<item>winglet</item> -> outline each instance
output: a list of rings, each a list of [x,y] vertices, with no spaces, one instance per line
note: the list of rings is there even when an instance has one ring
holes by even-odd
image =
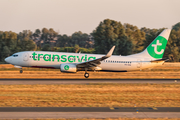
[[[115,48],[115,46],[113,46],[110,50],[105,57],[110,57],[112,54]]]

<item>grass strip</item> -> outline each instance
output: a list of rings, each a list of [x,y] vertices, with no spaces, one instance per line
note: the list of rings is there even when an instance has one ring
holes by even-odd
[[[118,84],[102,83],[104,84],[99,84],[77,85],[0,85],[0,106],[3,107],[135,107],[133,106],[142,107],[180,107],[180,83],[168,84]]]

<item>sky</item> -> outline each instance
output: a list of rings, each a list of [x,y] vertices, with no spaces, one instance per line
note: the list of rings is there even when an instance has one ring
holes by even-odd
[[[177,23],[180,22],[180,0],[0,0],[0,31],[12,31],[18,33],[24,30],[30,30],[34,32],[37,29],[48,28],[52,28],[60,34],[65,34],[70,35],[75,32],[80,31],[84,33],[90,33],[95,30],[99,23],[105,19],[110,19],[121,22],[122,24],[127,23],[137,26],[140,30],[141,27],[154,28],[158,29],[163,27],[170,28]]]

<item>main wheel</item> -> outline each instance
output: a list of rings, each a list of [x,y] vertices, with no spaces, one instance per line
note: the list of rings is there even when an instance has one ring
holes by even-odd
[[[90,77],[89,76],[89,73],[85,73],[84,76],[86,78]]]
[[[20,73],[23,73],[23,70],[21,68]]]

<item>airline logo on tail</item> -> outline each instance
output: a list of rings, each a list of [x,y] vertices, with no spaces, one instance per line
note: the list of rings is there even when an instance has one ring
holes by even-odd
[[[167,42],[167,41],[164,37],[160,36],[159,36],[148,46],[147,50],[150,56],[157,59],[161,59],[163,57],[163,53],[164,53]]]

